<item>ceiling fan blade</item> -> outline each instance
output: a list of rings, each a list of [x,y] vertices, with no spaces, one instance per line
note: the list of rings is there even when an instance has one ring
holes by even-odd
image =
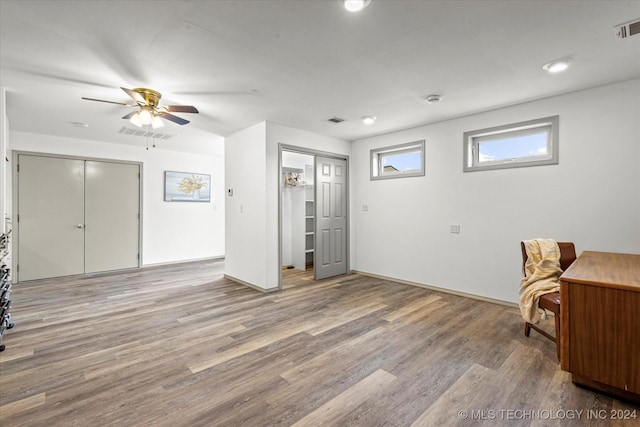
[[[189,121],[168,113],[162,112],[160,112],[159,115],[164,118],[180,125],[184,125],[190,123]]]
[[[126,93],[135,101],[140,104],[147,105],[147,103],[143,96],[139,93],[123,87],[120,88]]]
[[[199,112],[194,106],[176,105],[170,105],[168,106],[164,106],[164,107],[168,112],[189,113],[199,113]]]
[[[105,103],[109,103],[119,105],[130,107],[137,107],[137,105],[130,105],[125,103],[112,101],[97,99],[85,97],[81,97],[81,99],[85,100],[101,102]]]
[[[122,119],[127,119],[125,120],[132,119],[130,118],[134,116],[134,115],[138,113],[139,112],[136,111],[132,112],[122,117]]]

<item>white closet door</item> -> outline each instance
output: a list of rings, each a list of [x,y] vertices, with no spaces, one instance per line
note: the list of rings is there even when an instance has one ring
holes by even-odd
[[[20,155],[18,163],[19,167],[18,178],[18,265],[17,278],[21,281],[78,274],[83,274],[84,268],[84,161],[58,158],[27,155]]]
[[[139,177],[140,169],[139,165],[93,161],[86,161],[85,186],[85,272],[89,273],[139,267],[139,262]]]

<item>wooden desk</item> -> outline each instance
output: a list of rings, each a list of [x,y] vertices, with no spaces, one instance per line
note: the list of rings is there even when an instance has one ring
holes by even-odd
[[[572,373],[573,382],[635,402],[640,404],[640,255],[584,251],[578,258],[560,277],[561,307],[561,324],[560,349],[561,369]]]

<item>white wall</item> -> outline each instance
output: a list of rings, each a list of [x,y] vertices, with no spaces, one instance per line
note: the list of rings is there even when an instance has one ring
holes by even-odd
[[[224,226],[225,201],[224,192],[224,145],[222,137],[211,135],[207,153],[169,150],[161,146],[170,144],[158,143],[158,148],[146,149],[138,145],[127,145],[77,139],[69,139],[37,134],[18,132],[10,132],[10,149],[14,150],[84,157],[143,162],[142,251],[142,264],[147,265],[176,262],[224,256],[225,241]],[[178,203],[164,202],[164,174],[165,170],[210,174],[212,183],[211,203]],[[11,195],[7,196],[7,203],[11,202]],[[10,171],[7,177],[11,178]]]
[[[293,209],[293,192],[302,189],[292,188],[285,188],[283,187],[281,191],[282,216],[281,223],[282,245],[281,251],[282,255],[281,262],[282,266],[289,266],[293,265],[293,257],[292,248],[294,244],[293,239],[293,217],[292,213]]]
[[[352,148],[352,234],[352,245],[357,248],[351,269],[516,303],[521,270],[520,240],[541,237],[575,242],[578,253],[584,250],[640,253],[640,79],[483,113],[458,119],[356,141]],[[559,165],[462,173],[462,133],[467,131],[544,117],[559,114]],[[413,141],[426,139],[426,177],[369,181],[369,149]],[[462,227],[459,235],[449,233],[449,225],[456,223]],[[366,203],[368,212],[361,211]]]
[[[225,163],[226,189],[233,189],[233,196],[226,196],[226,227],[225,274],[258,287],[266,288],[266,262],[265,258],[266,242],[266,217],[265,213],[266,195],[266,165],[265,161],[266,149],[265,141],[266,135],[266,123],[263,122],[228,136],[225,140]]]
[[[5,232],[5,219],[8,213],[6,209],[6,202],[7,186],[6,175],[7,163],[6,158],[11,157],[7,150],[8,144],[8,121],[6,115],[6,89],[0,87],[0,215],[2,215],[0,227],[0,233]]]
[[[277,290],[280,273],[278,246],[278,193],[281,187],[278,164],[278,143],[349,156],[350,144],[346,141],[317,134],[269,122],[263,122],[228,136],[225,140],[225,164],[227,188],[234,188],[234,197],[227,197],[226,218],[226,274],[265,290]]]

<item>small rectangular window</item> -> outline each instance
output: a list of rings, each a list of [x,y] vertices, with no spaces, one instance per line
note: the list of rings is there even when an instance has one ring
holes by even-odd
[[[558,128],[559,116],[545,118],[496,127],[478,130],[464,133],[464,159],[463,170],[466,172],[470,171],[558,164]]]
[[[371,180],[393,178],[417,176],[425,176],[425,163],[424,154],[425,140],[410,143],[371,150]]]

